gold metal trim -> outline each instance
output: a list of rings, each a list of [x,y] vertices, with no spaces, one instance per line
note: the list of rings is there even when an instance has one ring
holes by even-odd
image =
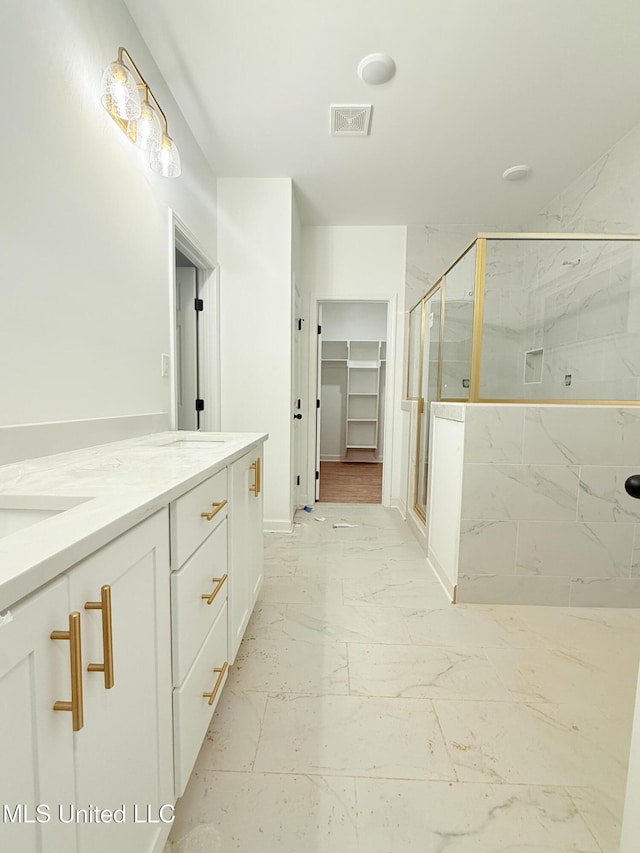
[[[261,490],[261,459],[259,456],[250,466],[250,470],[254,470],[254,484],[249,487],[249,491],[254,492],[256,497],[260,494]]]
[[[211,693],[203,693],[201,697],[209,699],[208,704],[211,706],[214,702],[225,674],[228,668],[228,662],[225,662],[222,667],[213,669],[213,673],[218,673],[218,677]]]
[[[444,333],[445,323],[446,278],[446,274],[442,277],[441,298],[441,307],[440,328],[438,354],[438,360],[436,381],[437,395],[437,400],[440,401],[442,396],[443,350]]]
[[[114,668],[112,622],[111,589],[110,585],[103,585],[101,589],[101,602],[85,602],[84,610],[102,610],[103,651],[103,664],[90,663],[87,667],[88,672],[104,672],[104,689],[111,689],[114,685]]]
[[[216,585],[213,591],[210,595],[206,594],[201,594],[201,599],[206,600],[207,604],[211,605],[228,577],[225,573],[221,578],[213,578],[212,580]]]
[[[208,513],[204,512],[201,513],[201,518],[211,521],[227,504],[227,500],[226,499],[220,502],[212,502],[211,506],[214,507],[214,510]]]
[[[469,394],[468,402],[478,402],[480,390],[482,336],[486,263],[486,241],[483,237],[477,240],[476,249],[475,279],[474,288],[474,303],[472,329],[471,370]]]
[[[604,234],[580,232],[572,232],[568,233],[558,232],[479,232],[474,239],[501,240],[530,240],[543,241],[547,240],[564,241],[578,241],[582,242],[589,241],[640,241],[640,235],[634,234]]]
[[[483,404],[502,404],[543,405],[572,405],[611,406],[640,406],[640,400],[593,400],[555,399],[495,398],[480,398],[475,402]]]
[[[56,701],[53,706],[53,711],[68,711],[72,713],[72,731],[80,731],[84,725],[83,712],[82,662],[81,647],[80,613],[76,611],[69,614],[69,629],[65,631],[53,630],[50,635],[51,640],[69,640],[70,646],[71,701]]]

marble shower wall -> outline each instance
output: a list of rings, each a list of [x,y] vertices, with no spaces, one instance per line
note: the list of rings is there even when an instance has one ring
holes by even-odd
[[[640,409],[635,407],[489,405],[465,404],[465,438],[457,596],[458,602],[640,607],[640,501],[629,498],[624,489],[625,478],[640,471]]]
[[[640,243],[592,241],[497,241],[488,241],[485,293],[481,395],[488,399],[637,400],[640,392],[640,357],[636,342],[640,327]],[[525,365],[529,359],[534,370],[528,372]]]

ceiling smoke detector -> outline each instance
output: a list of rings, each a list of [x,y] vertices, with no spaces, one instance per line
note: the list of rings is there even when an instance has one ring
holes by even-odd
[[[503,179],[510,181],[516,181],[521,180],[527,177],[531,174],[531,168],[527,165],[522,164],[513,166],[505,170],[502,175]]]
[[[366,83],[370,85],[378,85],[386,83],[394,77],[396,70],[396,65],[393,59],[388,55],[381,53],[375,53],[369,55],[362,59],[358,66],[357,72],[359,77]]]
[[[330,131],[332,136],[366,136],[369,134],[371,119],[372,105],[331,105],[330,112]]]

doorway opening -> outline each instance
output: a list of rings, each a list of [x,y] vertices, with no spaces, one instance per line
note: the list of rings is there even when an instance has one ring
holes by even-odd
[[[323,301],[319,303],[318,350],[317,472],[316,500],[320,502],[345,503],[382,503],[383,455],[387,385],[387,350],[388,306],[386,302],[366,301]]]
[[[199,247],[184,225],[173,214],[172,277],[171,295],[173,316],[171,345],[172,377],[172,429],[216,431],[220,428],[219,318],[219,297],[216,268]]]

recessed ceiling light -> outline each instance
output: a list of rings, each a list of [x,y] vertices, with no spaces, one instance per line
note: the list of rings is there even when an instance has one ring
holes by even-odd
[[[357,72],[360,78],[366,83],[370,85],[378,85],[386,83],[394,77],[396,69],[395,61],[389,56],[381,53],[375,53],[369,55],[362,59],[358,66]]]
[[[513,166],[505,170],[502,175],[503,179],[510,181],[517,181],[528,177],[531,173],[531,168],[527,165],[522,164]]]

